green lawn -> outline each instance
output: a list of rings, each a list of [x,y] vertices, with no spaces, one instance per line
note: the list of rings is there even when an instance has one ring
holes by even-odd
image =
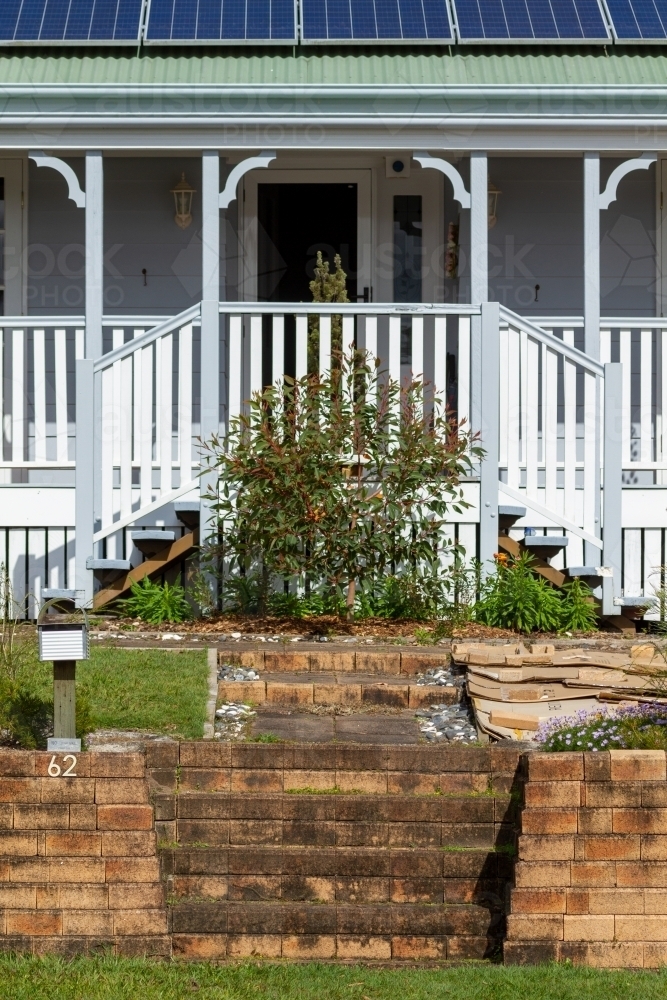
[[[563,966],[515,968],[475,965],[439,970],[397,970],[310,964],[302,965],[252,964],[233,965],[175,964],[138,960],[78,959],[68,963],[55,958],[19,958],[0,956],[0,1000],[163,1000],[181,1000],[192,997],[224,1000],[327,1000],[507,1000],[663,1000],[667,993],[667,973],[604,971]]]
[[[90,701],[95,728],[112,728],[148,730],[186,739],[202,739],[208,693],[208,672],[206,650],[169,652],[165,650],[133,650],[92,647],[90,661],[82,661],[77,664],[77,690],[86,694]],[[30,687],[43,696],[52,698],[52,668],[50,663],[34,663],[30,672]]]

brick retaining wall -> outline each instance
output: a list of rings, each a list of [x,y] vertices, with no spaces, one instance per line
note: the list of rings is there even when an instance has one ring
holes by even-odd
[[[503,946],[506,892],[513,878],[504,955],[507,964],[570,960],[582,964],[636,968],[667,965],[667,762],[663,751],[524,755],[510,747],[475,748],[292,744],[164,743],[142,754],[82,753],[73,759],[47,753],[0,751],[0,949],[68,955],[106,950],[119,954],[224,959],[247,957],[379,961],[434,961],[498,957]],[[524,798],[517,862],[504,849],[514,843],[522,786]]]
[[[504,954],[506,964],[531,964],[552,960],[597,966],[633,968],[652,968],[667,965],[667,776],[665,751],[615,751],[610,752],[531,754],[526,759],[525,797]]]
[[[504,928],[504,895],[514,859],[498,848],[514,841],[517,790],[512,795],[519,750],[393,746],[187,743],[152,744],[144,754],[84,753],[77,755],[72,777],[63,774],[71,760],[49,753],[0,751],[0,949],[69,955],[108,949],[116,953],[223,959],[249,956],[391,961],[478,958],[499,954]]]

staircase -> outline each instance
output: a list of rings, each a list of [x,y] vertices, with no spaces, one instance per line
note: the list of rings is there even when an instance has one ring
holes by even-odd
[[[479,306],[443,306],[344,305],[344,344],[349,348],[357,336],[367,349],[377,354],[379,322],[386,326],[389,340],[388,359],[381,360],[393,378],[400,380],[400,331],[409,323],[413,356],[423,368],[426,319],[434,342],[435,386],[446,384],[448,316],[457,320],[457,416],[479,433],[486,453],[479,466],[480,561],[488,568],[497,548],[515,555],[522,547],[534,554],[538,571],[558,587],[566,577],[550,565],[554,554],[567,544],[581,576],[592,580],[601,593],[604,615],[622,617],[635,613],[621,594],[621,450],[612,431],[618,424],[619,365],[603,365],[579,351],[566,341],[493,302]],[[198,439],[202,424],[193,403],[197,393],[194,327],[202,323],[199,305],[121,344],[95,362],[77,361],[79,393],[86,405],[77,403],[77,480],[87,484],[90,468],[99,469],[89,497],[76,504],[84,514],[77,522],[77,579],[85,582],[96,609],[127,592],[133,582],[163,572],[197,547],[201,466]],[[273,314],[274,306],[257,303],[220,303],[228,354],[225,421],[242,411],[244,394],[262,389],[265,342],[270,325],[272,380],[283,378],[285,363],[285,315]],[[181,539],[149,531],[132,531],[129,541],[134,548],[128,559],[119,533],[138,523],[150,526],[152,517],[172,505],[189,530]],[[306,373],[309,304],[282,304],[283,312],[295,315],[296,376]],[[513,510],[527,509],[537,525],[554,525],[565,534],[527,536],[519,544],[506,533]],[[331,307],[318,305],[320,328],[320,368],[330,367]],[[199,413],[214,414],[212,428],[223,429],[218,397],[200,401]],[[98,581],[95,596],[89,582],[91,571]],[[472,369],[472,358],[479,358],[479,371]]]
[[[298,744],[181,744],[179,767],[152,771],[162,875],[167,887],[174,956],[211,959],[255,957],[395,963],[494,958],[500,954],[504,925],[505,887],[511,879],[517,803],[513,789],[520,751],[488,749]]]

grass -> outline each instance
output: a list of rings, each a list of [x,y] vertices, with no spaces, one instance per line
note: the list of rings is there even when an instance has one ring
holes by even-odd
[[[77,689],[89,698],[95,728],[104,729],[146,730],[185,739],[202,739],[208,693],[208,671],[206,650],[169,652],[161,650],[130,650],[92,647],[90,660],[77,662]],[[35,662],[27,673],[29,687],[43,697],[52,697],[52,664]]]
[[[136,959],[78,959],[68,962],[52,957],[39,958],[0,956],[0,1000],[137,1000],[182,1000],[195,996],[200,1000],[346,1000],[456,1000],[516,1000],[517,996],[538,1000],[664,1000],[667,990],[667,973],[596,970],[570,966],[505,967],[472,964],[442,969],[409,969],[403,970],[315,964],[292,965],[255,963],[228,965],[162,963]]]

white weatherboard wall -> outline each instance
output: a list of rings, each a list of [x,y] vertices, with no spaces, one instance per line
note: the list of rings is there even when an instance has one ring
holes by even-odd
[[[201,159],[189,157],[104,157],[105,194],[105,313],[174,314],[196,303],[201,295]],[[525,315],[581,315],[583,308],[583,163],[581,157],[489,157],[489,179],[500,191],[496,226],[489,231],[490,297]],[[77,314],[83,307],[84,212],[68,199],[66,182],[57,172],[29,164],[28,238],[29,247],[28,308],[31,315]],[[617,201],[601,214],[601,290],[603,315],[653,315],[655,308],[655,172],[653,168],[629,174],[620,184]],[[392,193],[413,192],[415,178],[422,180],[424,218],[430,220],[428,193],[436,185],[435,199],[440,243],[446,242],[448,222],[461,221],[461,254],[459,282],[444,278],[444,245],[433,247],[431,237],[424,263],[424,298],[438,301],[469,300],[469,255],[468,214],[452,201],[450,181],[433,171],[423,171],[413,163],[410,181],[386,180],[384,156],[373,166],[379,194],[374,207],[375,240],[374,287],[376,301],[391,301],[391,271]],[[234,300],[243,250],[235,232],[238,203],[233,202],[227,214],[227,300]],[[182,231],[175,225],[172,189],[183,171],[196,192],[193,198],[193,223]],[[601,185],[620,160],[601,158]],[[84,161],[81,157],[66,159],[84,184]],[[467,185],[468,163],[465,158],[458,165]],[[221,166],[221,184],[229,168]],[[534,285],[541,285],[536,303]],[[147,270],[146,286],[141,272]]]
[[[489,232],[489,297],[526,316],[582,315],[583,311],[583,161],[581,157],[489,158],[489,182],[501,191],[497,204],[497,222]],[[655,316],[655,167],[628,174],[619,184],[617,200],[600,215],[601,259],[601,315]],[[469,241],[466,213],[461,213],[461,262],[458,301],[469,301]],[[602,157],[600,167],[602,189],[610,173],[622,160]],[[447,221],[457,221],[458,205],[449,203],[446,189]],[[535,284],[541,285],[535,302]]]

